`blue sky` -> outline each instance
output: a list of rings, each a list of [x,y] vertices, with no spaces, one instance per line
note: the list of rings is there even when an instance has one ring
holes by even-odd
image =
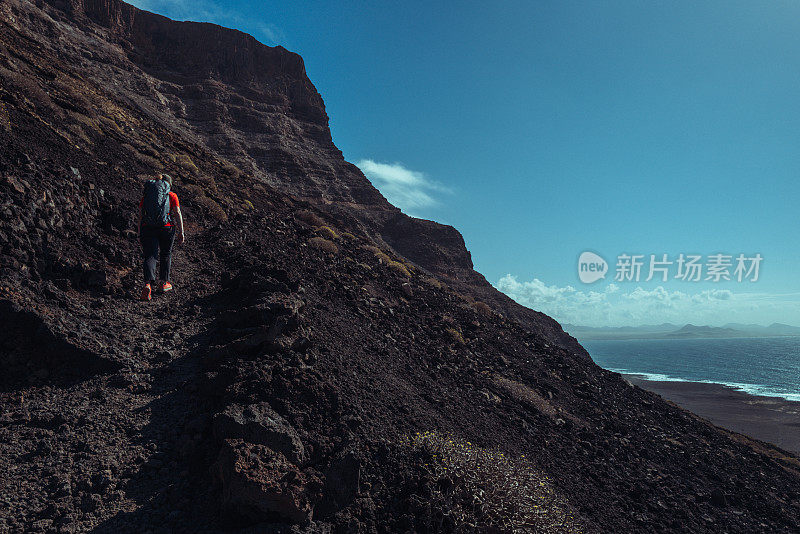
[[[188,0],[134,0],[134,5],[182,20],[210,21],[249,32],[267,45],[279,44],[304,56],[307,72],[325,100],[335,143],[389,198],[408,213],[454,225],[463,233],[477,269],[492,283],[522,303],[555,316],[559,321],[592,325],[659,323],[783,322],[800,325],[800,255],[797,238],[800,191],[800,3],[786,1],[474,2],[287,2]],[[758,281],[691,282],[673,279],[614,281],[615,263],[621,253],[649,255],[716,254],[763,256]],[[609,276],[588,286],[578,279],[577,256],[590,249],[611,264]]]

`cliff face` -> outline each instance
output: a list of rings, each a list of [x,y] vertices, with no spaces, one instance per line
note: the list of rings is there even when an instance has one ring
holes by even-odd
[[[99,26],[111,48],[105,50],[105,60],[123,71],[134,72],[135,76],[120,74],[109,76],[108,64],[86,65],[91,70],[96,67],[93,79],[132,101],[145,112],[183,135],[197,140],[245,172],[268,184],[295,195],[388,209],[392,208],[355,167],[346,163],[332,142],[322,99],[307,77],[301,57],[282,48],[263,45],[247,34],[212,24],[174,21],[115,0],[82,1],[50,0],[54,6],[64,8],[71,23]]]
[[[35,2],[7,0],[0,3],[0,281],[0,472],[0,531],[129,532],[153,531],[374,532],[536,531],[551,532],[791,532],[800,521],[800,460],[786,451],[722,430],[594,365],[552,319],[509,302],[475,272],[461,235],[450,227],[406,217],[386,202],[332,144],[321,99],[305,75],[300,58],[280,48],[263,47],[246,35],[207,24],[176,23],[117,2]],[[141,278],[134,215],[143,179],[160,170],[173,174],[187,221],[187,246],[176,251],[173,292],[145,305],[135,299]]]

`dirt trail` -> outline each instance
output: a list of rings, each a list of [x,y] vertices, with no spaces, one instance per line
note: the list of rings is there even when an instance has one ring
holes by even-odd
[[[0,430],[0,471],[8,473],[0,487],[2,509],[0,531],[10,516],[36,531],[58,528],[69,532],[69,520],[50,521],[60,515],[53,503],[55,497],[82,495],[79,508],[86,512],[104,511],[96,517],[98,531],[119,532],[149,523],[155,510],[168,522],[172,511],[196,506],[202,514],[202,503],[188,503],[190,474],[180,460],[197,436],[183,430],[194,416],[190,384],[201,369],[195,354],[204,341],[203,333],[211,319],[203,311],[203,295],[197,293],[197,287],[214,281],[201,271],[213,271],[213,265],[200,264],[190,241],[183,247],[176,247],[172,276],[177,290],[170,294],[156,294],[150,303],[137,301],[133,284],[130,295],[90,297],[75,291],[76,306],[85,310],[82,318],[87,345],[122,348],[112,356],[120,369],[112,374],[102,373],[63,385],[30,386],[3,394],[5,407],[17,400],[17,408],[11,413],[4,413]],[[30,516],[38,517],[36,524],[27,523]],[[145,506],[148,518],[138,513]],[[130,277],[140,277],[138,268]],[[80,529],[92,526],[83,522]]]

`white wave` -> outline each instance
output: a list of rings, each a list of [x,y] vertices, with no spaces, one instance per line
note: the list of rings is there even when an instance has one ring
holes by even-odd
[[[608,368],[609,371],[635,376],[647,381],[672,382],[695,382],[720,385],[756,396],[775,397],[787,400],[800,402],[800,392],[790,392],[774,387],[758,384],[731,382],[709,379],[688,379],[660,373],[653,373],[633,371],[622,368]]]
[[[674,377],[666,374],[631,371],[626,369],[608,368],[609,371],[635,376],[647,381],[680,382],[685,382],[692,381],[679,377]]]
[[[788,392],[781,389],[765,385],[744,383],[716,381],[712,380],[699,380],[703,383],[718,384],[756,396],[775,397],[791,401],[800,401],[800,392]]]

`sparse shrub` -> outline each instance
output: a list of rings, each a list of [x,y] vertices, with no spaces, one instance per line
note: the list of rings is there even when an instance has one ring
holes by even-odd
[[[207,210],[210,216],[218,221],[223,222],[227,220],[227,215],[223,208],[214,200],[204,195],[202,195],[195,198],[195,202]]]
[[[185,154],[175,154],[175,161],[181,168],[190,173],[195,174],[199,172],[199,170],[189,155]]]
[[[136,160],[143,164],[143,165],[152,169],[162,169],[161,163],[156,159],[152,157],[142,153],[135,149],[132,150],[133,154]]]
[[[182,186],[182,190],[188,193],[190,196],[195,197],[205,196],[203,188],[198,185],[194,184],[187,184]]]
[[[466,343],[464,338],[460,331],[451,327],[446,329],[446,331],[450,338],[455,342],[462,345]]]
[[[70,118],[83,125],[85,131],[89,132],[93,132],[96,134],[102,134],[102,129],[100,125],[99,119],[94,116],[90,116],[85,114],[72,111],[67,112],[67,114]]]
[[[205,195],[204,189],[200,186],[195,184],[189,184],[181,187],[182,191],[186,192],[192,201],[206,210],[211,217],[221,222],[226,221],[227,219],[227,215],[224,209],[214,200]]]
[[[473,304],[474,309],[480,314],[485,315],[491,315],[492,311],[489,305],[481,301],[475,301]]]
[[[531,407],[554,419],[560,414],[548,401],[532,388],[523,383],[519,382],[498,375],[492,378],[492,382],[499,388],[504,391],[517,401],[529,407]]]
[[[244,205],[246,210],[253,210],[255,209],[253,204],[250,200],[246,199],[243,201],[243,205]]]
[[[195,177],[195,182],[202,187],[206,194],[210,194],[215,196],[219,194],[219,190],[216,182],[214,178],[208,175],[204,174],[200,174]]]
[[[79,124],[72,123],[66,125],[67,130],[69,131],[73,139],[78,139],[87,145],[92,145],[93,143],[84,130]]]
[[[296,214],[296,218],[310,225],[315,227],[320,226],[324,226],[325,222],[317,215],[309,210],[305,209],[297,212]]]
[[[369,245],[362,247],[366,250],[371,251],[378,261],[388,265],[392,261],[390,257],[379,248],[371,245]]]
[[[5,105],[3,102],[0,102],[0,127],[2,128],[7,132],[11,132],[11,123],[9,114]]]
[[[349,232],[343,232],[341,235],[341,237],[350,241],[352,241],[356,239],[355,235]]]
[[[436,278],[432,277],[425,277],[421,280],[425,283],[438,289],[442,289],[444,286],[444,284]]]
[[[315,232],[328,239],[333,240],[338,239],[338,235],[333,229],[328,226],[320,226],[315,228]]]
[[[223,173],[232,178],[237,178],[241,173],[240,169],[228,161],[224,159],[220,161],[220,167]]]
[[[308,243],[313,247],[317,249],[322,250],[326,252],[334,254],[338,253],[338,246],[331,241],[321,237],[314,237],[309,239]]]
[[[470,442],[434,432],[424,432],[402,439],[400,445],[407,453],[407,461],[419,465],[430,483],[431,491],[427,508],[452,525],[455,532],[584,532],[582,522],[567,501],[556,493],[549,478],[530,463],[524,456],[512,457],[500,451],[479,447]]]
[[[104,116],[99,116],[98,119],[99,124],[102,125],[103,133],[108,134],[118,134],[122,133],[122,131],[114,120],[108,117]]]
[[[403,263],[397,261],[389,260],[387,264],[391,269],[406,277],[410,277],[412,275],[407,268]]]

